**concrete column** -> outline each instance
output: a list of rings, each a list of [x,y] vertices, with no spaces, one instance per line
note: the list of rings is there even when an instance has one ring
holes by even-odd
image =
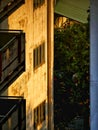
[[[98,0],[91,0],[90,7],[90,129],[93,130],[98,130]]]

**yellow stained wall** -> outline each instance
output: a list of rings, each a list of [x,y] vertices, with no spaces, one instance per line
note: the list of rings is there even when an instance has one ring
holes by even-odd
[[[1,24],[1,28],[13,29],[22,30],[25,32],[26,48],[26,56],[25,58],[26,68],[25,72],[8,87],[8,90],[2,95],[15,96],[24,96],[24,97],[26,100],[26,116],[27,114],[26,121],[26,130],[33,130],[33,109],[37,106],[43,101],[46,100],[47,103],[47,77],[47,53],[47,0],[46,0],[44,5],[40,6],[39,8],[34,10],[33,5],[33,0],[25,0],[25,4],[23,5],[19,8],[13,13],[9,16],[7,20],[6,20]],[[43,42],[45,42],[45,63],[35,70],[34,71],[33,64],[33,49],[42,43]],[[51,45],[51,48],[48,48],[52,51],[53,51],[53,47]],[[51,59],[52,64],[50,63],[52,66],[53,64],[53,59]],[[52,23],[50,28],[54,27]],[[52,4],[53,4],[53,0],[52,0]],[[50,71],[52,70],[51,68]]]

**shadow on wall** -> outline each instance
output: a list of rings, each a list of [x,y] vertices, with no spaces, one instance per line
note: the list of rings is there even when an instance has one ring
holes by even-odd
[[[9,19],[5,19],[1,24],[0,22],[0,29],[9,29],[8,20]],[[7,89],[0,95],[3,96],[8,96],[8,90]]]
[[[30,104],[29,103],[28,107],[26,119],[26,129],[32,129],[33,127],[32,119],[33,113],[32,109]]]

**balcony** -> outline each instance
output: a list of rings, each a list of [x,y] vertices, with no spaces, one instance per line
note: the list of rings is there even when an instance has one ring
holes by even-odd
[[[25,0],[1,0],[0,3],[0,23],[12,13],[17,9],[23,4],[25,3]]]
[[[0,93],[5,89],[19,77],[25,70],[25,35],[22,31],[14,30],[0,30]]]
[[[21,97],[0,97],[0,130],[26,130],[26,100]]]

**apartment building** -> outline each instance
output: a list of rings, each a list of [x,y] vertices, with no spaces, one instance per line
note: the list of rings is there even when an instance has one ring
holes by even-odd
[[[0,3],[0,130],[53,130],[53,72],[53,40],[54,42],[53,33],[53,29],[54,31],[53,24],[53,7],[54,3],[53,0],[1,0]]]

